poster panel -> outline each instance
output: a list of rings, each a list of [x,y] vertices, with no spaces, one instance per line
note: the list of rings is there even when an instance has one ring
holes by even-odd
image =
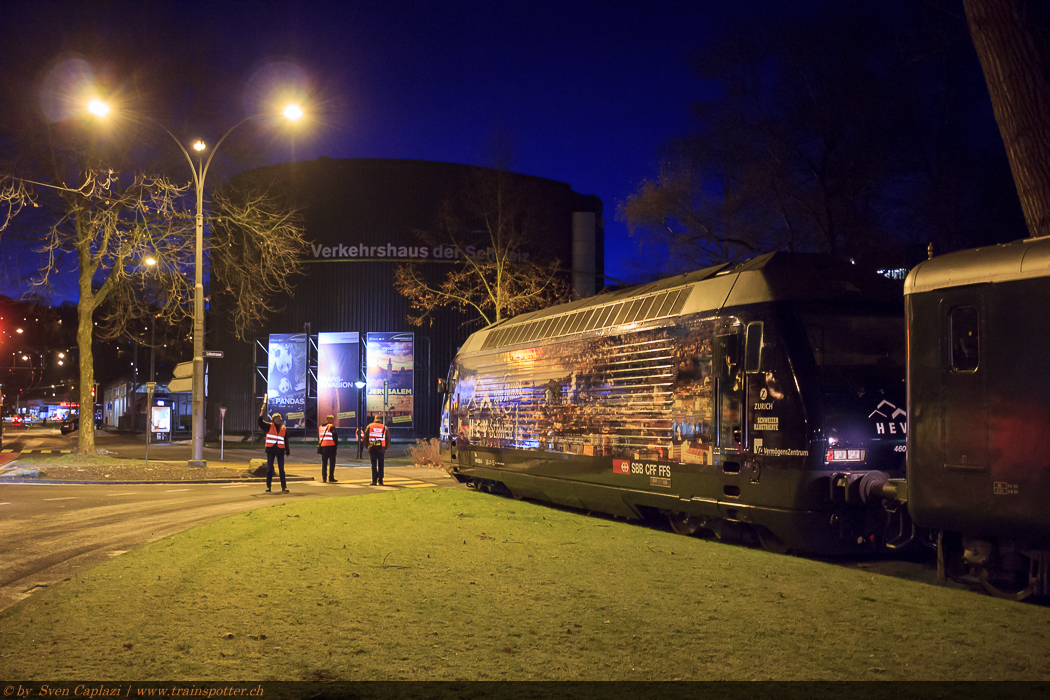
[[[167,433],[171,432],[171,406],[154,406],[151,413],[151,433]]]
[[[306,334],[270,334],[269,339],[268,364],[267,413],[279,412],[289,428],[305,427],[306,384],[307,366],[306,357],[307,351]]]
[[[318,425],[322,424],[327,415],[335,415],[335,427],[355,429],[358,425],[359,391],[355,386],[360,377],[360,337],[358,332],[330,332],[318,334],[318,379],[317,383],[318,397]]]
[[[394,428],[409,428],[413,427],[414,359],[414,333],[367,333],[366,339],[367,381],[367,411],[369,415],[384,415],[384,395],[387,401],[385,413],[387,426]]]

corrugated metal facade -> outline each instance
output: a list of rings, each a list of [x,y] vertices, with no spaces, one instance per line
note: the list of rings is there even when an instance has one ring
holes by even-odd
[[[328,259],[316,256],[321,246],[397,245],[420,246],[419,231],[436,232],[439,208],[483,168],[438,162],[373,159],[321,160],[260,168],[240,175],[291,195],[304,214],[307,239],[314,245],[308,253],[304,276],[297,283],[294,296],[283,301],[254,336],[264,342],[270,333],[300,333],[310,323],[310,333],[347,331],[368,332],[413,332],[415,336],[415,434],[400,437],[424,437],[437,435],[441,398],[436,389],[438,377],[444,377],[459,345],[480,325],[468,315],[443,309],[430,326],[418,327],[408,324],[409,301],[394,289],[394,269],[405,262],[379,259]],[[226,326],[218,299],[208,318],[207,349],[224,351],[224,359],[209,362],[208,430],[219,429],[219,406],[226,406],[226,431],[250,430],[254,426],[265,384],[256,374],[256,343],[237,341]],[[545,257],[560,259],[567,269],[572,261],[573,212],[596,213],[595,258],[588,266],[603,275],[602,203],[597,197],[580,195],[564,183],[529,176],[513,175],[514,179],[528,186],[530,209],[538,213],[537,238],[532,247]],[[428,277],[436,280],[449,269],[447,264],[430,260],[420,264]],[[265,355],[258,351],[258,364],[266,364]]]

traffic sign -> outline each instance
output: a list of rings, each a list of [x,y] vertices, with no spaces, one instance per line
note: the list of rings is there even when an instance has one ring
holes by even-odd
[[[204,350],[203,353],[203,358],[208,359],[222,359],[224,355],[223,351],[219,350]]]

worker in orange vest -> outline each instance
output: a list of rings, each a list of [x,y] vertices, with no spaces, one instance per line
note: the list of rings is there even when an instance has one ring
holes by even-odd
[[[266,406],[265,401],[260,410],[258,421],[260,428],[266,431],[265,440],[265,448],[267,456],[267,485],[266,492],[270,492],[272,479],[274,472],[274,461],[277,461],[282,489],[282,493],[288,493],[285,470],[285,456],[290,454],[290,449],[286,434],[286,427],[280,413],[274,412],[271,417],[271,421],[266,421],[264,417]]]
[[[370,423],[366,428],[366,432],[372,469],[372,480],[371,485],[383,485],[384,469],[384,454],[390,444],[388,428],[383,424],[381,416],[376,416],[370,419]]]
[[[365,427],[359,425],[356,430],[356,434],[358,449],[358,460],[362,459],[363,453],[367,440],[366,441],[367,434]]]
[[[334,475],[338,438],[334,424],[335,420],[334,415],[328,415],[324,424],[318,427],[319,435],[318,452],[322,457],[322,480],[326,483],[337,483]]]

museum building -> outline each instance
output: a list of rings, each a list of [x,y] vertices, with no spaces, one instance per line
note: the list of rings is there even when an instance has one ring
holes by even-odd
[[[322,158],[254,169],[232,178],[230,188],[263,188],[278,194],[301,213],[308,243],[302,273],[295,281],[294,295],[277,300],[265,321],[247,340],[235,339],[218,294],[208,309],[206,349],[223,357],[208,360],[207,426],[210,433],[230,433],[254,430],[261,401],[284,414],[289,426],[316,436],[316,418],[336,414],[341,439],[349,438],[360,421],[377,412],[384,413],[395,439],[435,437],[439,427],[441,398],[436,385],[446,374],[456,350],[481,323],[475,316],[441,308],[427,325],[409,324],[410,301],[394,288],[397,266],[414,263],[428,281],[437,282],[465,256],[488,256],[481,217],[475,216],[473,238],[463,237],[456,246],[441,224],[443,214],[456,210],[467,213],[499,177],[512,195],[519,222],[529,234],[519,252],[541,262],[558,261],[575,299],[593,295],[603,287],[604,232],[601,200],[597,196],[576,194],[568,183],[460,164],[411,160]]]

